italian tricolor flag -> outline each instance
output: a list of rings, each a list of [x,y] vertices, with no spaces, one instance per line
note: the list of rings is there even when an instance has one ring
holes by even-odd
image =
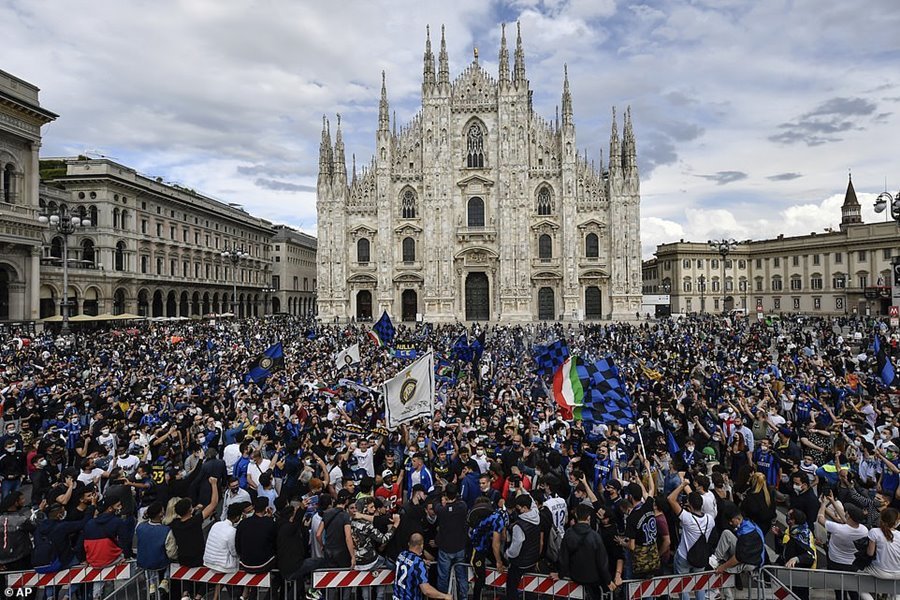
[[[552,391],[554,399],[559,406],[564,419],[570,420],[574,418],[576,410],[581,408],[584,404],[585,390],[578,373],[579,358],[570,356],[554,373]]]

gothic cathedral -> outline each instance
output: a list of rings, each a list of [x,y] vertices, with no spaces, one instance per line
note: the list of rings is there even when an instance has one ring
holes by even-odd
[[[318,233],[318,312],[322,320],[344,319],[371,320],[386,310],[395,321],[484,321],[631,319],[641,306],[640,194],[631,112],[626,110],[621,141],[613,111],[608,168],[578,153],[568,77],[564,80],[561,115],[549,122],[533,112],[522,41],[518,32],[512,71],[504,31],[499,49],[499,73],[496,79],[480,66],[476,50],[473,62],[451,82],[443,29],[436,71],[429,35],[425,45],[421,109],[406,127],[392,129],[383,73],[375,156],[358,175],[355,163],[348,181],[339,117],[333,146],[328,120],[323,123],[317,191]]]

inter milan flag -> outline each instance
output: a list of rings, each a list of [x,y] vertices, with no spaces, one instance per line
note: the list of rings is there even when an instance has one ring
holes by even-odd
[[[666,428],[667,440],[667,450],[673,457],[680,451],[680,447],[675,438],[674,435],[670,429]]]
[[[877,363],[875,372],[885,386],[890,386],[894,383],[896,375],[894,367],[881,342],[880,335],[875,334],[874,349]]]
[[[611,358],[602,359],[593,364],[584,362],[580,357],[568,357],[554,373],[552,391],[553,397],[557,403],[564,418],[609,424],[614,422],[624,426],[634,422],[634,414],[630,399],[616,367]]]
[[[594,371],[592,375],[592,411],[597,420],[606,423],[615,422],[624,427],[634,422],[634,413],[632,403],[618,369],[611,357],[607,357],[594,363]]]
[[[248,374],[243,378],[245,383],[253,382],[259,384],[264,382],[273,372],[284,369],[284,355],[282,343],[278,342],[259,355],[255,361],[251,364]]]
[[[473,359],[473,350],[468,341],[467,334],[463,333],[456,341],[452,349],[451,354],[454,359],[466,362],[471,362]]]
[[[377,344],[382,347],[386,347],[392,344],[395,334],[395,329],[389,316],[385,310],[380,319],[375,324],[372,329],[368,334],[371,339]]]
[[[551,375],[564,363],[569,356],[569,349],[564,339],[558,339],[550,344],[543,346],[535,346],[533,350],[533,357],[535,364],[535,372],[539,375]]]

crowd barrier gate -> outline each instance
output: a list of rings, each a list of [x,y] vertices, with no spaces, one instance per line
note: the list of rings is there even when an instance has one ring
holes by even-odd
[[[643,580],[630,580],[626,582],[627,600],[639,600],[646,598],[713,590],[729,587],[734,587],[736,575],[731,573],[718,573],[714,571],[685,574],[679,574]]]
[[[858,594],[883,595],[890,597],[900,596],[900,580],[878,578],[865,572],[847,572],[822,569],[805,569],[774,566],[766,566],[760,569],[757,584],[757,599],[762,600],[773,596],[776,600],[786,600],[798,598],[793,589],[808,589],[827,590],[830,598],[834,597],[833,592],[843,593],[845,598],[852,593]],[[900,573],[896,574],[900,579]]]

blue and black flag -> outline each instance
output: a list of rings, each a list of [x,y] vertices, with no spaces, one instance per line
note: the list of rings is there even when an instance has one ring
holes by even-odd
[[[895,369],[881,341],[880,335],[876,334],[875,337],[873,347],[877,362],[876,367],[876,374],[885,386],[889,386],[893,385],[896,377]]]
[[[628,392],[617,367],[610,356],[595,362],[591,371],[590,397],[585,401],[586,408],[590,408],[593,420],[608,424],[614,422],[624,427],[635,422],[633,406]],[[586,421],[592,420],[586,417]]]
[[[535,372],[539,375],[552,375],[560,365],[562,365],[569,356],[569,350],[565,340],[561,338],[545,346],[535,346],[533,350],[533,357],[535,364]]]
[[[374,325],[368,335],[376,344],[382,347],[389,347],[393,342],[396,331],[388,314],[384,311],[380,319]]]
[[[252,381],[257,384],[263,383],[273,372],[284,369],[284,355],[282,343],[278,342],[269,348],[257,357],[251,365],[249,371],[244,379],[244,383],[248,383]]]

